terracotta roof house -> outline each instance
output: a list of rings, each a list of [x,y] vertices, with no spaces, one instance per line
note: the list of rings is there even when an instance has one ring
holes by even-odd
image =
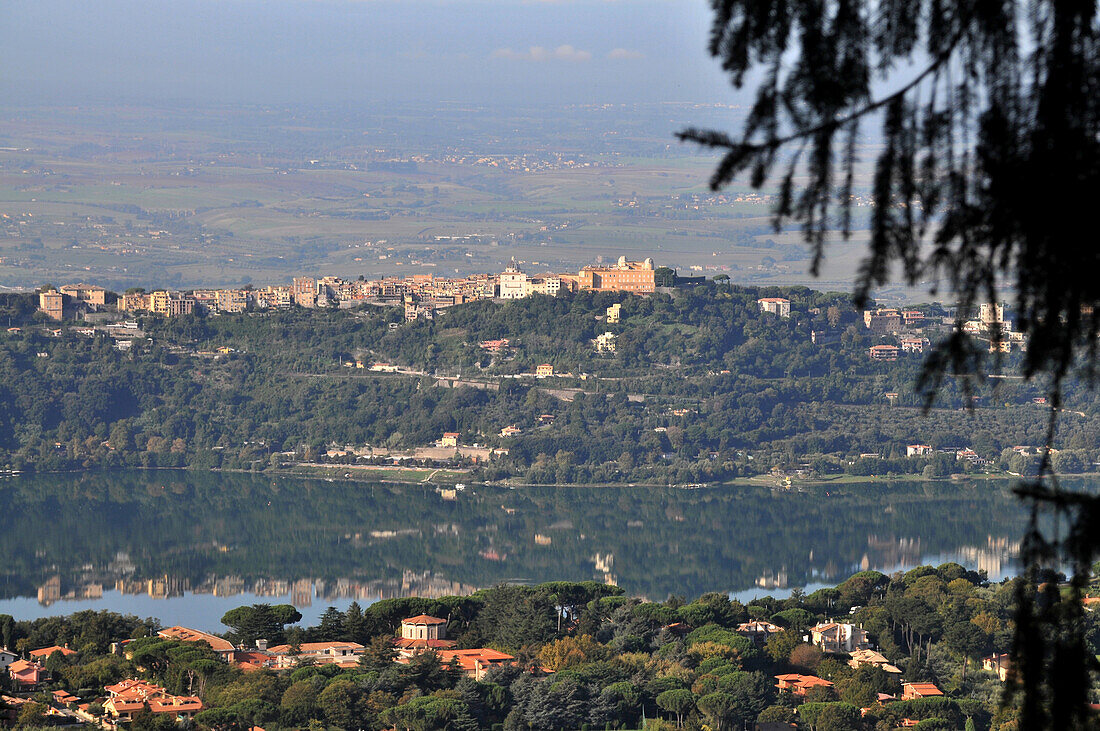
[[[66,656],[75,655],[76,651],[72,650],[67,647],[63,647],[55,645],[30,651],[30,657],[41,660],[45,660],[55,652],[59,652]]]
[[[789,690],[793,695],[804,696],[812,687],[832,687],[833,683],[816,676],[796,674],[785,674],[775,676],[777,680],[777,686],[779,690]]]
[[[760,621],[751,621],[738,625],[736,632],[751,640],[758,645],[763,645],[771,635],[782,632],[783,628],[768,622]]]
[[[13,662],[7,668],[10,677],[16,687],[22,689],[33,688],[45,680],[48,676],[45,668],[35,662],[20,659]]]
[[[354,642],[330,641],[328,642],[302,643],[298,646],[296,654],[292,653],[290,645],[280,645],[269,648],[268,652],[274,657],[276,668],[280,669],[294,667],[303,659],[308,659],[318,664],[336,664],[342,666],[355,666],[363,654],[364,646]]]
[[[222,660],[228,662],[232,660],[236,649],[230,641],[202,631],[179,626],[175,626],[158,631],[158,635],[164,638],[179,640],[185,642],[202,642],[218,653]]]
[[[56,690],[51,693],[54,702],[64,706],[79,702],[79,698],[64,690]]]
[[[945,694],[933,683],[905,683],[903,686],[902,700],[912,700],[920,698],[942,696]]]
[[[246,672],[274,666],[276,662],[275,658],[270,653],[260,650],[238,650],[233,655],[232,664]]]
[[[130,679],[105,688],[110,697],[103,703],[105,715],[123,721],[130,721],[147,706],[154,713],[171,714],[178,720],[189,719],[204,708],[202,702],[198,697],[186,696],[174,696],[167,693],[163,687],[146,681]]]
[[[493,667],[514,664],[515,657],[492,649],[484,648],[451,650],[440,650],[439,655],[441,663],[446,664],[455,661],[466,675],[480,682],[488,670]]]
[[[848,664],[850,667],[857,668],[863,665],[870,665],[881,668],[888,673],[900,675],[902,672],[899,668],[889,663],[888,659],[880,653],[873,650],[865,649],[857,649],[852,652]]]
[[[815,626],[810,630],[812,643],[827,653],[850,653],[859,649],[870,649],[870,643],[866,631],[855,625],[829,622]]]

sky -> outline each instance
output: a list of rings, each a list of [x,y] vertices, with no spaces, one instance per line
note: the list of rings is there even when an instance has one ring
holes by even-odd
[[[453,101],[484,105],[610,103],[676,101],[729,104],[739,99],[705,49],[711,15],[708,0],[94,0],[4,0],[0,5],[0,92],[12,103],[213,103],[282,104],[420,102]]]

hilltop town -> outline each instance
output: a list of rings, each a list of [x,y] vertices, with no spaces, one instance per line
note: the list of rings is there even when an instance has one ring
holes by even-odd
[[[846,295],[801,289],[734,287],[726,278],[682,278],[669,269],[620,257],[615,264],[584,267],[575,274],[529,275],[517,268],[454,279],[418,276],[382,280],[296,277],[292,284],[238,289],[114,293],[88,283],[43,288],[28,311],[28,296],[8,295],[8,383],[26,383],[18,395],[8,391],[13,413],[45,415],[37,432],[12,419],[0,433],[0,456],[9,469],[58,469],[77,464],[325,470],[338,475],[460,482],[481,479],[531,482],[699,484],[734,479],[758,479],[785,486],[793,481],[881,475],[1027,474],[1040,460],[1035,438],[1048,412],[1042,383],[997,377],[982,385],[948,380],[937,394],[937,408],[923,413],[924,395],[913,391],[927,352],[959,331],[997,368],[1010,368],[1027,345],[1004,304],[985,304],[967,314],[934,303],[856,311]],[[1092,471],[1100,455],[1098,412],[1093,395],[1067,384],[1055,467],[1067,473]],[[70,391],[88,393],[79,418],[59,406]],[[166,422],[154,415],[159,408],[177,414]]]
[[[519,299],[536,294],[553,296],[582,290],[649,294],[656,291],[658,273],[651,259],[636,263],[621,256],[613,266],[585,266],[576,274],[545,274],[531,277],[514,266],[497,275],[480,274],[457,278],[436,277],[430,274],[372,279],[345,280],[338,277],[294,277],[292,284],[228,289],[179,291],[159,290],[148,292],[139,289],[117,295],[99,286],[84,283],[42,288],[39,293],[39,310],[52,320],[62,321],[69,313],[95,311],[108,308],[108,298],[120,314],[144,312],[171,317],[196,313],[213,314],[240,313],[250,309],[273,310],[296,306],[308,309],[330,307],[348,308],[364,304],[405,304],[407,320],[431,316],[439,309],[481,299]],[[668,285],[673,283],[676,274],[667,269],[664,278]]]

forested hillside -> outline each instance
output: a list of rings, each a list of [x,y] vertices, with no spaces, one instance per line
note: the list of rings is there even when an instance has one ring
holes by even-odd
[[[1048,411],[1031,400],[1044,395],[1042,384],[998,377],[979,387],[972,411],[962,390],[949,378],[928,414],[914,388],[923,357],[907,354],[892,362],[872,362],[866,349],[881,340],[868,332],[846,296],[801,289],[761,290],[711,282],[671,295],[637,296],[584,293],[556,298],[537,296],[510,302],[481,301],[441,310],[434,319],[406,323],[400,308],[367,306],[354,310],[293,310],[210,317],[143,318],[143,335],[124,353],[104,333],[82,334],[73,326],[52,333],[22,296],[6,295],[0,309],[17,329],[0,335],[0,465],[22,470],[128,465],[250,468],[321,459],[330,447],[406,449],[432,444],[446,431],[460,433],[460,442],[508,450],[477,469],[483,478],[515,478],[533,482],[702,482],[779,470],[812,473],[922,473],[932,477],[973,469],[1031,470],[1033,459],[1008,449],[1042,443]],[[1065,472],[1089,471],[1100,450],[1100,421],[1095,394],[1068,384],[1058,438],[1057,466]],[[988,464],[963,462],[950,453],[906,458],[908,444],[972,450]],[[791,299],[790,319],[759,312],[757,298],[779,294]],[[615,353],[598,353],[592,340],[606,331],[615,334]],[[555,377],[538,379],[530,375],[542,362],[553,365]],[[394,363],[405,373],[371,372],[374,362]],[[621,303],[621,322],[605,322],[606,307]],[[479,344],[506,337],[510,343],[495,354]],[[500,430],[514,424],[519,433],[503,438]],[[1015,354],[1001,365],[1009,374]]]

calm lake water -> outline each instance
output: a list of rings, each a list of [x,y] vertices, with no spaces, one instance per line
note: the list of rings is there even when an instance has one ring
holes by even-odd
[[[103,608],[221,632],[221,614],[234,607],[255,602],[294,603],[312,624],[325,608],[395,596],[465,593],[503,581],[594,580],[616,583],[629,593],[654,599],[724,590],[743,599],[833,584],[862,569],[900,570],[924,563],[959,562],[999,580],[1010,575],[1027,515],[1004,483],[898,483],[819,488],[789,494],[758,488],[667,489],[663,488],[470,488],[453,496],[423,485],[404,486],[208,473],[135,471],[0,479],[0,612],[24,619]]]

